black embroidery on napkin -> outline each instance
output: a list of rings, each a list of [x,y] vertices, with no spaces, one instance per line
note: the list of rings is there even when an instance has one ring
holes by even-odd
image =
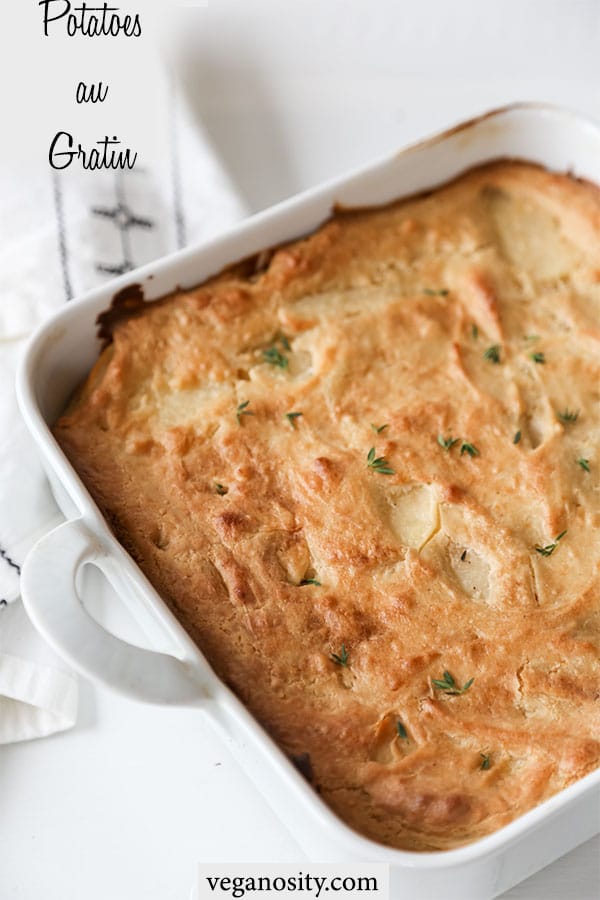
[[[67,301],[71,300],[73,296],[72,284],[70,276],[68,259],[64,210],[61,179],[58,171],[53,170],[52,173],[54,205],[56,219],[59,248],[59,257],[63,280],[65,295]]]
[[[19,565],[13,561],[6,551],[0,546],[0,556],[8,565],[8,566],[12,568],[20,575],[21,569]]]
[[[101,272],[112,275],[121,275],[135,267],[132,257],[129,230],[135,227],[151,230],[154,226],[154,222],[150,219],[139,216],[133,212],[127,203],[125,195],[122,173],[117,172],[115,176],[116,200],[116,205],[110,208],[102,207],[92,207],[92,214],[111,220],[119,232],[123,257],[121,262],[112,264],[96,263],[96,269]]]
[[[187,243],[185,219],[183,205],[182,180],[179,147],[179,121],[177,99],[177,92],[174,80],[171,80],[171,95],[169,108],[170,130],[171,179],[173,194],[173,205],[177,248],[182,249]]]

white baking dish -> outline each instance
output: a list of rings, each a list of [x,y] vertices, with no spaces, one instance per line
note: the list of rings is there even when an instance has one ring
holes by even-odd
[[[52,437],[49,427],[63,409],[71,392],[91,367],[99,351],[95,325],[96,314],[107,308],[116,290],[139,282],[150,300],[181,286],[192,286],[234,261],[311,230],[326,219],[335,203],[350,206],[373,205],[434,187],[474,165],[502,156],[526,159],[600,183],[600,129],[576,115],[547,106],[525,105],[499,110],[455,128],[357,172],[304,193],[250,219],[208,244],[181,252],[122,277],[68,305],[38,330],[30,342],[18,375],[18,394],[22,413],[38,445],[58,502],[69,521],[42,539],[29,554],[22,572],[22,595],[29,614],[44,637],[80,672],[134,698],[155,703],[196,706],[219,729],[244,767],[311,858],[320,862],[373,861],[390,863],[392,896],[420,900],[486,900],[497,895],[600,831],[600,769],[497,832],[466,847],[445,852],[415,853],[386,848],[355,833],[332,813],[231,692],[216,677],[207,662],[129,556],[116,541],[91,498]],[[135,615],[156,651],[131,646],[105,631],[87,612],[78,597],[79,572],[87,562],[99,567]]]

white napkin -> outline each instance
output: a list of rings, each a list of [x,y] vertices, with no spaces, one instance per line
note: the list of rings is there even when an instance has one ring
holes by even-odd
[[[62,520],[39,464],[36,450],[21,420],[14,395],[14,373],[26,336],[50,313],[75,296],[117,275],[187,244],[207,238],[246,214],[223,170],[219,166],[198,123],[193,122],[186,104],[172,92],[165,101],[164,123],[170,134],[168,157],[155,166],[124,172],[85,172],[71,168],[57,173],[48,167],[37,173],[16,171],[15,166],[0,172],[1,215],[0,220],[0,744],[46,735],[74,725],[78,700],[76,678],[33,630],[18,599],[20,566],[36,540]]]

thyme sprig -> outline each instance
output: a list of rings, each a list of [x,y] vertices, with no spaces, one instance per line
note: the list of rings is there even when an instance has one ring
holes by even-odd
[[[241,423],[241,416],[253,416],[255,413],[247,409],[251,401],[248,400],[241,403],[237,406],[236,413],[236,418],[239,426]]]
[[[336,664],[344,667],[348,667],[349,655],[344,643],[341,644],[341,649],[339,654],[334,653],[330,653],[330,659]]]
[[[401,720],[397,719],[397,735],[403,740],[407,741],[409,740],[407,731]]]
[[[496,344],[486,349],[483,355],[483,358],[495,364],[500,364],[500,345]]]
[[[575,410],[571,411],[568,407],[563,411],[557,412],[557,416],[560,421],[564,424],[571,424],[576,422],[578,418],[579,414],[579,410]]]
[[[395,470],[390,467],[386,457],[376,457],[376,452],[374,447],[372,447],[367,454],[367,466],[380,474],[389,475],[395,474]]]
[[[264,360],[274,366],[285,370],[289,364],[288,358],[283,354],[281,352],[277,346],[273,346],[262,351],[262,355]]]
[[[450,695],[460,695],[465,693],[470,688],[474,681],[474,677],[470,678],[461,688],[456,684],[455,680],[448,670],[444,671],[442,679],[432,679],[432,684],[437,688]]]
[[[553,542],[544,546],[536,546],[535,549],[542,557],[548,557],[552,555],[557,548],[558,544],[567,533],[566,529],[557,536]]]
[[[457,438],[453,438],[450,436],[446,438],[440,433],[437,437],[437,441],[440,446],[446,451],[450,451],[455,444],[460,440]]]
[[[460,450],[461,457],[466,452],[470,457],[475,457],[480,455],[480,453],[476,446],[469,442],[462,442]]]
[[[276,334],[274,338],[275,342],[279,342],[286,351],[291,351],[291,346],[288,338],[281,331]]]

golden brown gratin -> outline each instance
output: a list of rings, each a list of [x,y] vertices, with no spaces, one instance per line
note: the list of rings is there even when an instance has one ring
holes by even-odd
[[[501,162],[476,170],[425,196],[373,210],[337,214],[313,235],[278,249],[255,268],[238,266],[198,287],[144,306],[115,322],[111,342],[54,432],[115,532],[214,666],[340,817],[367,836],[396,847],[421,850],[453,848],[489,833],[592,770],[600,762],[598,416],[600,389],[600,192],[593,186],[525,164]]]

